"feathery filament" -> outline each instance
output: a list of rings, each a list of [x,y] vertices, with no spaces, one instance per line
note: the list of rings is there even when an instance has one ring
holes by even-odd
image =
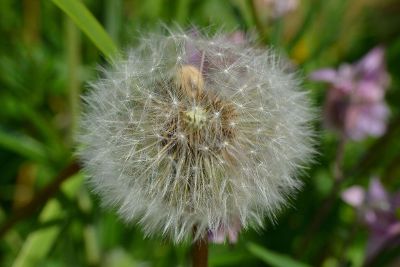
[[[142,225],[147,234],[161,233],[178,242],[188,237],[195,227],[195,239],[203,236],[209,231],[237,226],[238,220],[242,226],[262,226],[265,215],[271,220],[275,220],[275,215],[300,186],[296,174],[309,160],[313,152],[310,124],[313,116],[306,94],[298,89],[298,82],[295,76],[287,71],[284,64],[271,52],[254,49],[248,44],[234,44],[222,37],[189,36],[183,33],[172,33],[168,36],[154,34],[143,39],[141,45],[130,52],[127,59],[116,62],[112,70],[104,70],[105,77],[93,83],[92,89],[85,98],[86,110],[81,121],[81,131],[78,137],[81,146],[78,152],[89,176],[89,181],[96,192],[100,194],[105,204],[117,207],[119,215],[128,222],[135,221]]]

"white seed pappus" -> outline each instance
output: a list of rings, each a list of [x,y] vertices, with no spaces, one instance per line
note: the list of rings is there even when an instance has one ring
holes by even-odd
[[[90,84],[90,90],[84,98],[84,111],[80,123],[78,155],[84,166],[91,187],[98,193],[105,204],[116,208],[121,218],[128,222],[139,223],[148,235],[158,234],[168,237],[177,242],[187,239],[194,232],[195,239],[223,227],[227,230],[239,221],[244,228],[262,226],[266,217],[274,221],[277,213],[299,189],[301,182],[296,178],[297,174],[309,161],[313,153],[311,122],[313,115],[306,92],[300,90],[297,76],[290,72],[283,61],[271,51],[256,49],[245,43],[236,44],[218,35],[210,37],[173,32],[166,35],[150,34],[142,38],[139,46],[128,52],[126,59],[115,60],[112,67],[102,71],[103,77]]]

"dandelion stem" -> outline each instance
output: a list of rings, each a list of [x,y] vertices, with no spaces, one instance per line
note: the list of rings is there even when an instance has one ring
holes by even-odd
[[[192,246],[192,266],[195,267],[207,267],[208,265],[208,243],[207,236],[204,237],[199,239],[194,242]]]

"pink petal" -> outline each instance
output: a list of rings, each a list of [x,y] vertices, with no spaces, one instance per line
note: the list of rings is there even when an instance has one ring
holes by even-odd
[[[353,92],[355,89],[356,71],[352,65],[348,64],[341,64],[339,68],[335,85],[339,88],[344,92],[349,93]]]
[[[365,190],[360,186],[352,186],[346,190],[341,194],[341,198],[348,204],[354,207],[360,207],[363,203],[365,199]]]
[[[370,105],[370,107],[369,111],[372,117],[373,117],[376,119],[382,120],[386,120],[389,114],[389,110],[385,102],[381,101],[382,102],[377,102],[372,105]]]
[[[212,231],[209,235],[209,241],[216,244],[223,244],[225,241],[226,234],[224,229],[219,229],[215,231]]]
[[[358,109],[360,109],[360,113],[358,117],[357,126],[356,126],[359,131],[363,132],[364,135],[379,136],[380,136],[385,132],[386,128],[386,123],[381,117],[377,116],[379,114],[374,114],[371,106],[366,106],[368,107],[362,107]]]
[[[394,236],[400,234],[400,222],[396,222],[398,223],[395,223],[389,226],[388,230],[388,234],[391,236]]]
[[[337,78],[337,73],[334,69],[330,69],[328,68],[326,69],[321,69],[312,73],[311,72],[310,79],[312,80],[319,81],[323,81],[332,83],[336,83],[335,82]]]
[[[298,0],[276,0],[275,3],[274,17],[279,17],[284,15],[289,12],[296,9],[298,5]]]
[[[363,80],[358,83],[355,93],[357,99],[360,99],[364,101],[379,101],[383,99],[385,91],[385,89],[375,82],[372,82],[367,80]]]
[[[340,80],[353,80],[356,73],[354,66],[350,64],[344,63],[339,66],[338,73]]]
[[[378,202],[383,201],[388,202],[389,196],[388,194],[379,180],[380,179],[375,178],[371,180],[368,191],[368,197],[370,202]]]
[[[350,105],[348,109],[346,115],[345,127],[346,133],[352,140],[360,140],[368,135],[375,136],[380,136],[384,134],[386,130],[386,123],[389,112],[386,105],[382,102],[375,103],[357,104]]]
[[[368,130],[365,132],[368,132],[369,135],[376,137],[382,136],[386,131],[386,123],[382,121],[373,121],[375,122],[370,122],[369,126],[368,124]]]
[[[348,137],[353,140],[359,140],[364,139],[368,132],[365,130],[369,128],[369,122],[368,117],[366,118],[362,116],[366,114],[364,114],[363,111],[363,107],[359,105],[352,105],[350,104],[347,110],[345,120],[344,126],[345,132]]]
[[[364,218],[366,222],[370,225],[372,225],[376,224],[379,219],[378,218],[374,210],[370,209],[365,211],[364,212],[364,217],[366,218]]]
[[[240,31],[235,31],[235,32],[228,36],[228,40],[235,44],[239,44],[238,45],[246,43],[246,37],[244,32]]]
[[[385,50],[381,47],[376,47],[373,49],[361,59],[357,65],[357,67],[360,71],[365,72],[376,72],[381,70],[383,66],[384,62],[384,56]]]
[[[277,18],[282,16],[291,11],[297,8],[299,1],[297,0],[259,0],[256,2],[259,9],[264,10],[270,10],[270,14],[273,18]]]
[[[229,229],[228,232],[228,239],[231,244],[237,243],[238,239],[239,231],[236,229]]]

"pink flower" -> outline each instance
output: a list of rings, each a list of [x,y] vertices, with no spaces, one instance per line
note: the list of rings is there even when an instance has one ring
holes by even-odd
[[[221,62],[222,58],[218,58],[218,56],[203,55],[203,49],[200,47],[196,47],[191,43],[188,42],[186,45],[186,59],[185,57],[186,64],[192,65],[202,70],[202,75],[207,75],[208,69],[217,68],[219,65],[227,63]],[[213,41],[216,43],[226,43],[226,51],[220,51],[220,54],[227,53],[232,46],[245,45],[250,41],[246,37],[245,33],[241,31],[236,31],[227,35],[219,36],[218,38],[214,38]],[[192,29],[188,34],[191,36],[196,37],[201,35],[197,29]],[[232,63],[236,60],[232,57]]]
[[[283,16],[292,11],[296,9],[299,4],[299,0],[254,0],[257,8],[258,7],[261,11],[268,11],[269,16],[275,19]]]
[[[208,236],[210,242],[217,244],[221,244],[225,243],[226,238],[230,244],[236,244],[238,240],[239,234],[242,228],[242,226],[239,220],[236,220],[232,225],[232,227],[229,227],[221,226],[215,231],[209,231]]]
[[[369,135],[374,136],[380,136],[385,133],[387,119],[389,112],[388,108],[384,100],[384,95],[390,80],[384,64],[384,49],[381,47],[376,47],[370,51],[367,55],[358,62],[354,64],[342,64],[338,70],[330,69],[321,69],[311,74],[311,79],[330,83],[331,87],[327,94],[325,104],[325,117],[328,125],[338,130],[345,136],[354,140],[359,140],[364,138]]]
[[[380,251],[385,243],[389,240],[396,238],[400,241],[400,221],[396,214],[396,210],[400,209],[400,192],[390,195],[383,187],[378,179],[372,179],[367,191],[359,186],[352,186],[342,193],[342,199],[350,205],[356,208],[363,223],[367,226],[370,231],[370,234],[367,246],[367,257],[371,257]]]

